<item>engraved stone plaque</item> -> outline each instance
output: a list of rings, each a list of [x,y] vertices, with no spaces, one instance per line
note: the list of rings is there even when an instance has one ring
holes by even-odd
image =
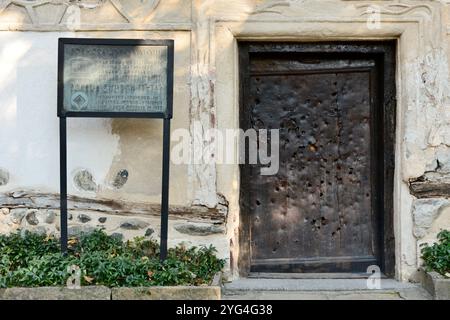
[[[63,66],[63,111],[81,113],[87,112],[106,113],[165,113],[168,107],[168,76],[168,47],[163,45],[125,45],[65,44],[63,50],[64,57]]]

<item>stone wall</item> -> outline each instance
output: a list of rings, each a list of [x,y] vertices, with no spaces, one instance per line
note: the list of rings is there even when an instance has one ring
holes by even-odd
[[[56,49],[58,37],[167,38],[175,40],[175,88],[173,129],[190,128],[199,123],[204,131],[210,128],[236,128],[238,124],[238,95],[237,40],[291,41],[370,40],[398,39],[397,73],[397,121],[394,211],[396,246],[396,277],[403,280],[411,278],[420,264],[419,247],[421,242],[433,240],[440,228],[449,228],[450,167],[449,44],[450,36],[449,0],[385,0],[381,1],[335,0],[153,0],[146,1],[112,0],[48,1],[0,0],[0,144],[0,231],[7,232],[20,227],[58,233],[58,152],[56,106]],[[111,233],[121,233],[126,238],[145,234],[157,237],[159,228],[158,211],[160,171],[161,124],[155,121],[94,119],[86,120],[69,120],[69,191],[72,201],[70,226],[72,231],[100,227]],[[171,214],[169,238],[171,242],[214,243],[228,260],[232,276],[238,276],[237,258],[239,251],[239,169],[237,165],[171,165]],[[371,28],[370,21],[379,21],[379,28]]]
[[[160,232],[160,206],[142,203],[85,198],[70,196],[68,200],[68,237],[78,235],[82,232],[90,232],[96,229],[100,229],[123,240],[128,240],[138,237],[145,237],[159,240]],[[28,231],[56,236],[60,236],[60,219],[58,195],[21,191],[15,191],[0,195],[1,206],[0,211],[0,233],[8,233],[20,230],[21,233]],[[194,206],[186,207],[172,206],[170,210],[171,219],[169,225],[169,245],[173,246],[182,242],[189,246],[194,245],[198,246],[213,244],[218,250],[221,257],[228,256],[228,250],[225,238],[225,221],[228,209],[226,203],[222,203],[213,209],[201,206]]]

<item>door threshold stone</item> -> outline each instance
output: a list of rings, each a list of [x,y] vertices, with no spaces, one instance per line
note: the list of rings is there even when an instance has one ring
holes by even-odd
[[[248,276],[248,278],[267,279],[367,279],[372,274],[364,273],[269,273],[255,272],[251,272]],[[381,279],[387,279],[387,275],[381,274]]]
[[[268,291],[340,291],[367,290],[371,291],[384,290],[395,290],[421,287],[417,284],[399,282],[393,279],[381,279],[380,289],[370,289],[368,286],[367,279],[274,279],[252,278],[243,278],[224,284],[225,291],[253,291],[257,290]]]

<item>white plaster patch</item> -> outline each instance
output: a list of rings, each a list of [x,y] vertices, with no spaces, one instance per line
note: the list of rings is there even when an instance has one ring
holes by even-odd
[[[108,173],[119,146],[119,136],[112,133],[111,119],[70,119],[68,125],[68,170],[71,171],[79,167],[87,168],[93,175],[95,180],[104,184]],[[69,192],[79,193],[77,188],[71,186]]]
[[[410,86],[417,88],[414,95],[408,96],[408,111],[406,114],[406,134],[405,138],[406,148],[406,161],[408,162],[404,176],[405,180],[423,175],[426,170],[430,170],[430,166],[436,164],[437,152],[437,147],[450,144],[450,119],[448,110],[450,105],[450,100],[448,96],[449,88],[448,60],[444,48],[431,50],[421,59],[417,58],[414,62],[407,64],[409,65],[408,72],[414,73],[410,78],[416,82]],[[447,157],[442,157],[443,162]]]
[[[7,168],[11,175],[11,179],[7,186],[0,187],[0,192],[24,186],[52,191],[59,190],[59,132],[56,103],[57,95],[56,89],[57,77],[57,46],[59,37],[74,36],[68,33],[25,33],[1,32],[0,37],[0,98],[1,103],[0,122],[0,166]],[[111,121],[107,119],[68,119],[68,173],[78,167],[89,168],[97,181],[103,181],[110,167],[118,145],[118,137],[111,133]],[[69,184],[69,193],[75,193],[76,189]]]

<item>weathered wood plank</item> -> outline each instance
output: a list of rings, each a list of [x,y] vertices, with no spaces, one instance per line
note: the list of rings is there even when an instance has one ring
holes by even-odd
[[[420,198],[446,197],[450,197],[450,183],[440,183],[425,181],[427,182],[410,182],[410,191],[415,197]]]
[[[112,214],[129,215],[149,215],[160,216],[160,204],[127,201],[107,199],[97,199],[68,195],[68,210],[81,210],[101,212]],[[31,191],[16,191],[0,194],[0,207],[13,208],[53,209],[59,209],[60,205],[59,200],[59,194],[53,193],[43,193]],[[170,206],[169,211],[171,218],[195,219],[200,220],[216,221],[221,223],[225,222],[228,209],[228,205],[224,199],[216,208],[209,208],[205,206],[198,205],[186,206]]]
[[[409,182],[410,192],[413,195],[418,198],[428,198],[443,197],[445,198],[450,197],[450,175],[438,172],[427,172],[422,176],[415,179],[411,179]]]

